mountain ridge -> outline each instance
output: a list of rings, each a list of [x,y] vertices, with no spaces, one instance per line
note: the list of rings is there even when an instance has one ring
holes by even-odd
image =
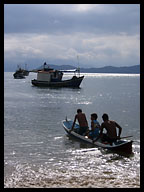
[[[98,67],[100,68],[92,67],[86,68],[82,67],[80,68],[80,72],[83,73],[130,73],[139,74],[140,72],[140,65],[135,65],[131,66],[126,66],[120,67],[110,66]],[[75,69],[78,68],[72,65],[60,65],[48,64],[49,67],[57,70],[68,70]],[[13,69],[11,69],[7,68],[6,70],[5,68],[5,72],[14,72]],[[41,67],[34,68],[37,69],[43,68],[43,65],[39,66]],[[33,70],[34,69],[29,69],[29,71]]]
[[[107,66],[97,68],[93,67],[87,68],[80,68],[80,72],[83,73],[130,73],[139,74],[140,72],[140,65],[136,65],[132,66],[125,66],[121,67]],[[49,67],[57,70],[69,70],[76,69],[77,67],[70,65],[63,65],[57,66],[59,65],[48,64]],[[43,68],[43,65],[38,68],[37,69]]]

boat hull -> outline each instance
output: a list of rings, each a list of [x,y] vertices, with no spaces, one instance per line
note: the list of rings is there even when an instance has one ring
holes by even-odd
[[[74,131],[69,132],[72,126],[73,121],[68,121],[64,120],[62,123],[65,130],[68,134],[70,136],[74,137],[80,141],[86,142],[94,146],[95,146],[107,149],[117,153],[119,153],[123,155],[128,155],[132,154],[132,142],[134,141],[120,140],[119,140],[115,142],[111,145],[108,143],[102,143],[101,140],[99,140],[93,143],[94,142],[90,139],[75,132],[79,127],[78,124],[75,124]]]
[[[29,71],[27,70],[21,69],[20,67],[20,69],[16,71],[13,75],[15,79],[24,79],[26,75],[27,77],[29,75]]]
[[[85,76],[78,77],[74,76],[73,78],[69,80],[65,80],[57,82],[40,81],[39,81],[35,79],[31,81],[34,86],[45,87],[67,87],[78,88],[80,85],[84,77]]]
[[[15,79],[24,79],[25,77],[23,74],[19,73],[14,73],[13,75]]]
[[[25,70],[23,70],[23,74],[24,76],[28,76],[29,75],[29,71]]]

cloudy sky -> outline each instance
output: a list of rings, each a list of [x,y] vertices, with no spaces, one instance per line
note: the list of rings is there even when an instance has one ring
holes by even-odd
[[[8,63],[29,63],[33,61],[45,61],[48,63],[77,65],[77,56],[79,56],[79,63],[80,67],[100,67],[112,65],[113,66],[130,66],[140,64],[140,4],[41,4],[43,5],[35,4],[5,4],[4,9],[4,53],[5,65]],[[39,67],[42,63],[38,63]]]

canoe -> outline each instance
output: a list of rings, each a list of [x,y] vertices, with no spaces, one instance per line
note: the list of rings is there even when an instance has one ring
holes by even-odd
[[[73,122],[74,121],[68,120],[63,120],[62,122],[64,129],[68,134],[68,135],[73,137],[79,140],[80,141],[82,141],[90,144],[94,146],[99,147],[110,150],[114,152],[122,154],[123,152],[126,155],[132,154],[132,142],[134,141],[130,140],[121,140],[123,139],[117,140],[118,141],[112,143],[112,146],[110,143],[106,142],[102,142],[101,139],[100,139],[93,143],[92,139],[88,138],[87,136],[79,135],[77,132],[78,128],[79,130],[79,125],[77,124],[75,124],[74,129],[73,131],[69,132],[72,126]]]

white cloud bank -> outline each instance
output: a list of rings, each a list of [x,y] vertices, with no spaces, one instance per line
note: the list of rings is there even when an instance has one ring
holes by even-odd
[[[5,63],[12,61],[16,63],[21,62],[26,62],[31,59],[41,59],[52,62],[58,60],[67,61],[67,64],[75,63],[78,54],[79,60],[82,66],[99,67],[107,65],[120,66],[128,66],[140,64],[140,36],[139,32],[140,24],[140,8],[139,4],[124,4],[119,5],[115,4],[62,4],[30,5],[24,4],[13,5],[5,5],[4,26],[5,33],[4,40],[4,53]]]
[[[127,36],[126,34],[112,35],[104,35],[100,36],[100,35],[80,33],[76,33],[74,34],[70,34],[64,35],[66,34],[56,35],[44,34],[40,35],[36,34],[13,34],[12,37],[10,33],[5,35],[5,47],[4,45],[5,57],[8,59],[12,59],[14,60],[18,58],[24,61],[30,58],[43,58],[48,61],[52,61],[53,59],[76,60],[78,54],[80,59],[80,63],[84,66],[91,65],[89,66],[112,65],[120,64],[127,65],[134,65],[140,63],[134,63],[134,57],[137,61],[141,55],[139,55],[140,51],[139,36],[135,35]]]

